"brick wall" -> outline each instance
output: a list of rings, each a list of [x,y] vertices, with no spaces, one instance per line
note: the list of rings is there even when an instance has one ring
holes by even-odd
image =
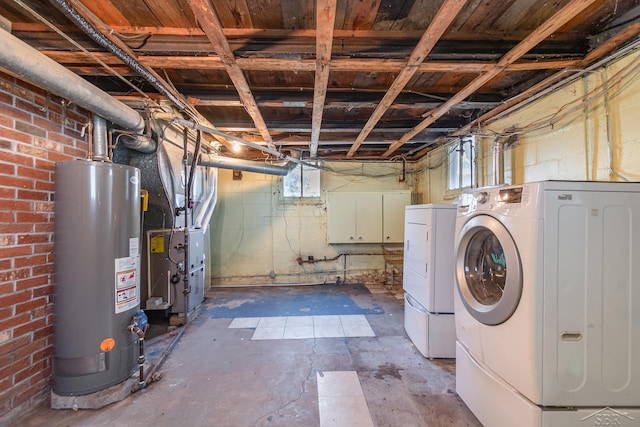
[[[49,388],[52,364],[53,226],[54,167],[56,162],[87,157],[88,146],[87,137],[82,135],[82,129],[89,121],[89,115],[68,102],[0,72],[0,426],[46,397]]]

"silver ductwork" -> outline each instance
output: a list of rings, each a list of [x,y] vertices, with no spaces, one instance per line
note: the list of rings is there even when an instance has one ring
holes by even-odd
[[[504,184],[504,154],[505,144],[501,138],[497,138],[493,143],[492,149],[493,171],[493,175],[492,184],[493,186]]]
[[[297,165],[293,162],[288,162],[283,165],[278,165],[261,162],[245,160],[234,158],[219,156],[208,156],[200,159],[199,166],[214,167],[224,169],[228,169],[259,173],[272,175],[285,176]]]
[[[0,29],[0,67],[6,69],[10,74],[66,99],[102,117],[127,131],[136,132],[142,132],[145,128],[145,122],[140,114],[49,58],[43,55],[35,49],[4,30]]]
[[[93,119],[92,140],[92,157],[94,161],[101,161],[110,162],[111,160],[109,156],[108,145],[106,120],[98,115],[94,115]]]

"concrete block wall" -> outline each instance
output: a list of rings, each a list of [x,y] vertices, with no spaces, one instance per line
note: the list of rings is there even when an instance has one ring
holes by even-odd
[[[52,368],[52,320],[54,217],[54,167],[56,162],[87,157],[88,141],[82,130],[89,121],[89,115],[63,100],[0,72],[0,426],[8,422],[19,413],[41,400],[47,394]]]
[[[231,171],[219,170],[218,203],[211,222],[212,238],[212,285],[323,283],[336,281],[339,276],[341,281],[349,283],[369,283],[382,281],[384,266],[381,244],[327,244],[326,191],[414,191],[412,174],[407,174],[402,182],[402,163],[352,162],[327,162],[321,174],[321,197],[312,199],[285,199],[282,195],[282,177],[244,172],[242,180],[233,180]],[[315,262],[308,262],[310,255]]]
[[[517,144],[505,151],[505,182],[516,184],[542,180],[559,179],[567,180],[640,181],[640,121],[637,116],[640,108],[640,52],[635,52],[608,64],[544,96],[525,107],[493,121],[479,131],[486,137],[479,137],[478,156],[476,166],[479,173],[478,185],[483,186],[493,184],[492,149],[494,138],[489,136],[514,126],[537,128],[519,135]],[[426,170],[419,178],[418,192],[424,195],[425,203],[449,202],[457,195],[446,191],[447,166],[445,161],[440,167]],[[421,161],[421,165],[437,165],[446,151],[446,146],[431,152],[429,156]]]

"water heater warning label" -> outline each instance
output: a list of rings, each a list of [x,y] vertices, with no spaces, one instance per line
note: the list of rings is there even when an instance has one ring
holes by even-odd
[[[120,313],[136,307],[139,303],[139,290],[138,257],[127,257],[125,258],[119,258],[115,260],[115,312]]]

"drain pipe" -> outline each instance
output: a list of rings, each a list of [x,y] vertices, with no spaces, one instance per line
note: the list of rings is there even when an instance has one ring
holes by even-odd
[[[493,167],[493,186],[504,184],[504,142],[500,138],[496,138],[493,143],[492,149]]]
[[[0,66],[16,77],[64,98],[82,107],[131,132],[142,132],[146,126],[141,115],[135,111],[49,58],[4,30],[0,29]]]

